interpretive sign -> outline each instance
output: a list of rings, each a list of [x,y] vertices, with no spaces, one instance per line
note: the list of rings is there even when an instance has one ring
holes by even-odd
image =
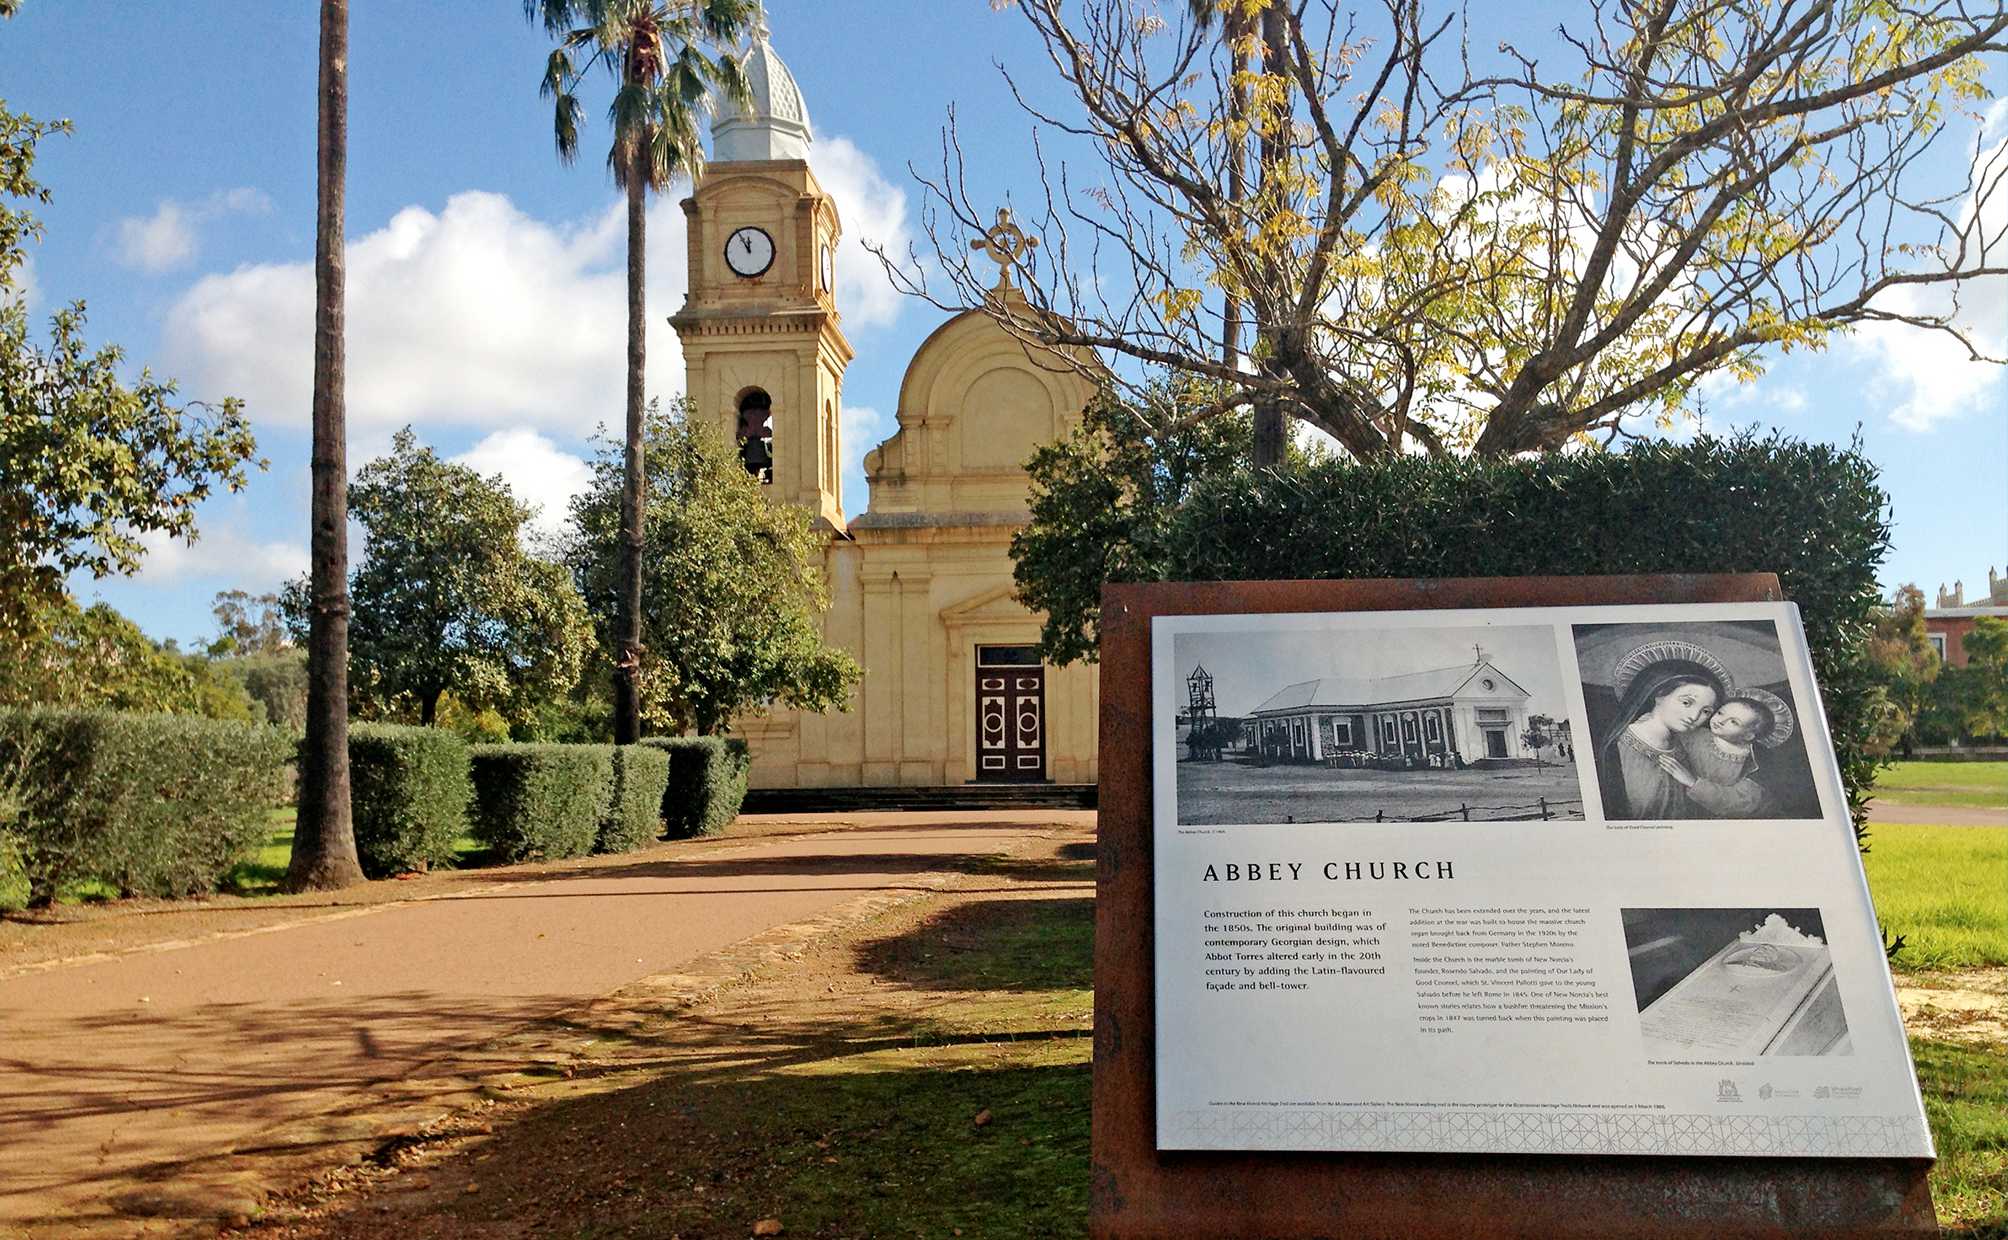
[[[1790,604],[1156,617],[1153,624],[1159,1148],[1929,1156],[1932,1147],[1796,611]],[[1180,753],[1176,733],[1191,674],[1211,675],[1216,718],[1242,720],[1243,738],[1210,754]]]
[[[1929,1134],[1797,611],[1762,577],[1112,587],[1105,599],[1101,900],[1097,937],[1096,1232],[1103,1235],[1318,1234],[1346,1217],[1397,1234],[1607,1234],[1617,1218],[1656,1234],[1897,1234],[1929,1228]],[[1398,1196],[1441,1177],[1472,1209],[1514,1209],[1516,1225],[1445,1227]],[[1529,1201],[1566,1181],[1578,1205]],[[1324,1164],[1279,1156],[1318,1151],[1363,1156]],[[1591,1190],[1579,1159],[1502,1156],[1600,1155]],[[1148,945],[1121,918],[1130,910],[1148,915]],[[1119,672],[1145,673],[1136,693],[1115,684]]]

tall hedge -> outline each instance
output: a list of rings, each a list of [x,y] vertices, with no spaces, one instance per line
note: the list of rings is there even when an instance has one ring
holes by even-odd
[[[294,744],[285,733],[265,725],[178,715],[152,715],[97,711],[30,710],[0,712],[0,833],[11,837],[6,849],[28,880],[30,906],[48,905],[64,887],[95,879],[126,895],[177,897],[211,891],[228,871],[264,842]]]
[[[579,856],[591,852],[611,800],[613,788],[613,745],[534,743],[472,746],[469,756],[474,793],[473,832],[500,862]]]
[[[735,819],[744,801],[750,767],[750,757],[744,740],[706,736],[645,738],[641,743],[664,750],[670,755],[670,775],[662,805],[662,817],[669,838],[686,838],[716,833]]]
[[[1772,572],[1801,611],[1843,773],[1858,820],[1877,763],[1869,751],[1873,689],[1864,654],[1870,614],[1880,599],[1875,575],[1889,547],[1888,500],[1875,467],[1858,449],[1747,434],[1677,443],[1648,440],[1618,452],[1582,451],[1517,459],[1407,457],[1362,464],[1335,460],[1293,463],[1278,472],[1211,468],[1172,495],[1143,493],[1133,477],[1094,467],[1092,456],[1065,444],[1035,460],[1032,523],[1014,542],[1019,588],[1030,605],[1049,614],[1043,642],[1050,658],[1092,657],[1101,582]]]
[[[359,857],[367,877],[382,878],[452,862],[455,842],[466,825],[471,793],[469,747],[456,733],[440,728],[358,723],[349,728],[349,746],[352,813]]]
[[[613,783],[608,810],[600,825],[594,851],[601,853],[627,852],[656,840],[662,832],[662,807],[670,776],[671,756],[657,747],[636,744],[613,747]]]

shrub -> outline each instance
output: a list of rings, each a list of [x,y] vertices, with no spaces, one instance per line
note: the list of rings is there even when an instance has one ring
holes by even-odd
[[[641,745],[614,746],[613,789],[608,811],[601,823],[594,851],[601,853],[625,852],[648,844],[660,836],[663,827],[662,808],[672,769],[670,755],[659,748]]]
[[[501,744],[472,747],[470,754],[474,797],[473,832],[501,861],[579,856],[592,850],[612,796],[613,747],[608,745]]]
[[[465,826],[471,792],[468,746],[460,737],[444,729],[359,722],[349,729],[351,802],[358,853],[366,876],[378,879],[452,861],[455,843]]]
[[[745,741],[710,736],[645,738],[641,743],[667,751],[671,760],[669,780],[662,803],[662,816],[669,838],[685,838],[716,833],[736,818],[745,797],[750,760]]]
[[[129,714],[104,711],[30,710],[0,712],[0,804],[0,833],[11,837],[6,850],[27,881],[30,906],[47,905],[64,888],[84,881],[100,881],[124,895],[179,897],[213,890],[223,875],[264,841],[293,743],[283,732],[265,725],[182,716]]]
[[[1109,582],[1773,572],[1801,613],[1836,749],[1859,824],[1877,761],[1868,750],[1876,728],[1877,687],[1865,644],[1880,592],[1875,575],[1889,547],[1888,501],[1875,468],[1857,449],[1746,434],[1678,443],[1648,440],[1621,452],[1581,451],[1508,459],[1402,457],[1364,463],[1335,460],[1300,462],[1272,472],[1209,463],[1169,494],[1146,493],[1150,470],[1117,471],[1137,453],[1136,445],[1078,438],[1040,451],[1033,463],[1032,522],[1012,543],[1021,598],[1047,618],[1041,644],[1056,663],[1094,656],[1101,584]]]

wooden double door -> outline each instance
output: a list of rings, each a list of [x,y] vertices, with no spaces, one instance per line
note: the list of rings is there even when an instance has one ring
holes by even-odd
[[[1032,647],[979,647],[976,672],[976,779],[980,782],[1040,782],[1046,780],[1046,755],[1044,717],[1044,671]]]

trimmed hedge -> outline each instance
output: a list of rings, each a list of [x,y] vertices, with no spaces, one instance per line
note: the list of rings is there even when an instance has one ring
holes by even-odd
[[[294,744],[288,735],[267,725],[184,716],[39,709],[0,712],[0,834],[10,838],[3,849],[27,880],[30,907],[46,906],[65,888],[85,881],[101,881],[124,895],[180,897],[211,891],[228,871],[266,841],[267,813],[277,804]]]
[[[719,832],[738,815],[747,789],[750,758],[744,740],[708,736],[646,738],[640,743],[667,751],[671,760],[669,780],[662,803],[662,816],[668,838],[686,838]]]
[[[1403,457],[1363,464],[1337,460],[1292,465],[1276,471],[1209,468],[1179,494],[1140,498],[1129,480],[1097,473],[1059,455],[1035,462],[1032,523],[1012,544],[1022,598],[1048,616],[1043,645],[1058,662],[1092,654],[1103,581],[1338,579],[1771,572],[1801,612],[1837,752],[1859,824],[1878,760],[1869,752],[1877,690],[1864,653],[1871,614],[1881,599],[1875,575],[1889,549],[1889,502],[1875,466],[1858,449],[1747,434],[1638,443],[1621,452],[1579,451],[1509,459]]]
[[[369,878],[382,878],[452,862],[455,842],[466,825],[471,789],[468,745],[456,734],[440,728],[360,723],[349,728],[351,799],[356,841],[363,870]]]
[[[626,852],[650,843],[660,836],[662,829],[662,806],[670,778],[671,760],[669,754],[653,746],[628,745],[613,748],[613,786],[608,810],[600,825],[594,851],[600,853]]]
[[[613,745],[533,743],[481,745],[470,748],[470,766],[474,793],[473,834],[490,848],[494,860],[505,862],[578,856],[592,851],[613,791]]]

